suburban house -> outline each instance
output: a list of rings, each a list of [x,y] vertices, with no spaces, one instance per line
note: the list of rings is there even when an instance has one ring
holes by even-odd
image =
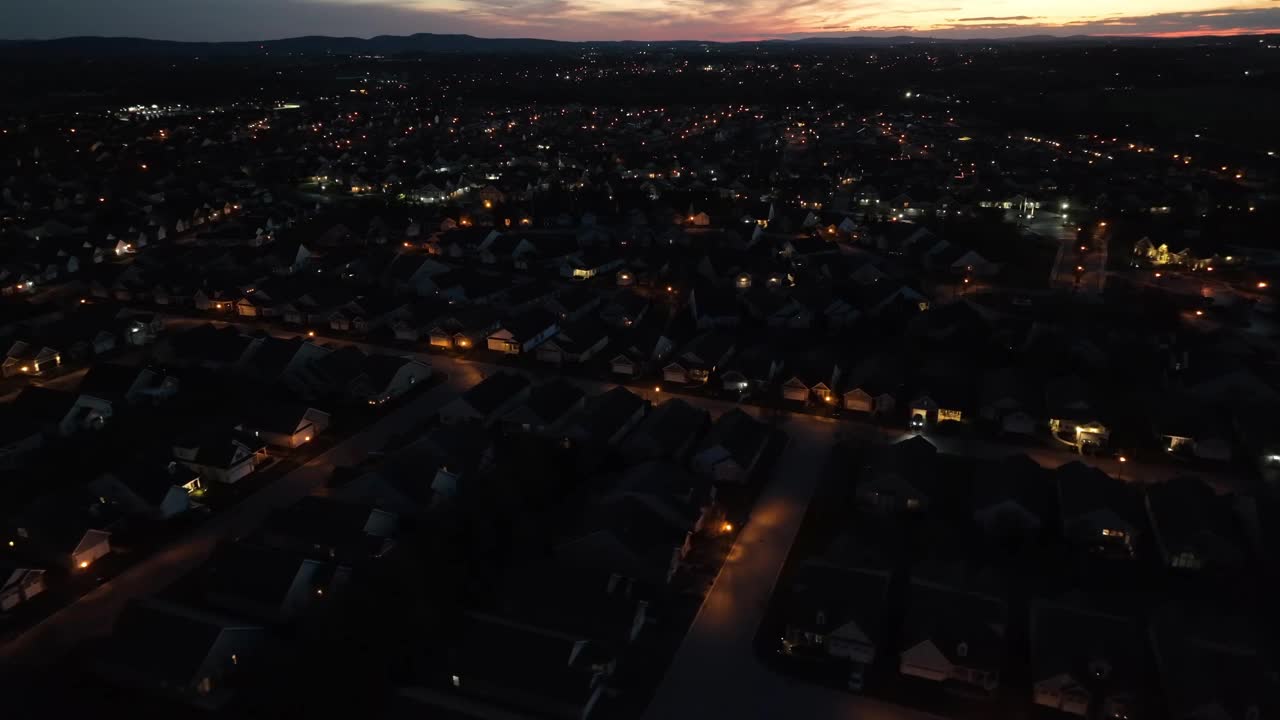
[[[16,559],[7,557],[0,561],[0,612],[6,612],[38,596],[46,590],[44,569],[25,567],[15,563]]]
[[[679,399],[672,399],[658,406],[644,418],[626,438],[621,447],[623,455],[633,461],[662,458],[683,459],[694,447],[710,422],[707,411],[695,407]]]
[[[172,448],[174,460],[196,472],[204,486],[214,482],[235,483],[247,476],[268,459],[265,441],[253,436],[229,431],[194,432],[176,439]]]
[[[562,365],[566,363],[578,364],[587,362],[607,346],[609,339],[609,328],[604,322],[593,316],[588,316],[569,322],[555,336],[538,347],[536,352],[538,360],[556,365]]]
[[[27,548],[31,555],[42,559],[51,565],[56,564],[73,572],[85,570],[98,560],[111,552],[111,528],[118,517],[109,506],[96,499],[75,493],[68,495],[48,496],[37,501],[23,512],[11,525],[9,540],[17,547]]]
[[[1080,450],[1104,448],[1107,444],[1110,434],[1110,427],[1101,417],[1091,390],[1082,379],[1074,375],[1068,375],[1050,382],[1045,388],[1045,413],[1049,420],[1049,428],[1061,441],[1077,446]]]
[[[585,393],[577,386],[561,378],[555,378],[550,381],[532,388],[529,392],[526,400],[504,415],[503,424],[510,428],[536,432],[548,432],[557,430],[570,415],[583,408],[585,401]]]
[[[666,382],[681,384],[699,384],[707,382],[711,373],[726,363],[735,349],[735,341],[731,335],[713,332],[699,336],[667,365],[663,368],[663,377]]]
[[[1234,570],[1245,566],[1247,541],[1242,531],[1243,523],[1235,508],[1236,496],[1220,495],[1199,479],[1183,477],[1144,487],[1144,506],[1162,562],[1170,568],[1193,570]]]
[[[506,411],[526,398],[530,391],[530,381],[523,376],[512,373],[501,372],[489,376],[440,409],[441,422],[445,424],[454,424],[462,422],[473,421],[488,425],[493,423]]]
[[[650,402],[619,385],[600,395],[587,399],[584,410],[575,422],[565,429],[565,436],[581,442],[597,442],[610,446],[617,446],[627,434],[643,420],[650,407]]]
[[[781,384],[783,399],[791,401],[805,403],[835,403],[836,392],[842,373],[841,365],[830,352],[821,349],[817,351],[793,355],[787,362],[781,377],[787,378]]]
[[[117,506],[126,514],[162,520],[166,520],[186,512],[190,507],[189,497],[191,492],[200,487],[200,478],[196,472],[185,466],[171,463],[166,467],[150,464],[136,463],[102,475],[90,482],[90,490]]]
[[[916,512],[926,510],[930,502],[929,490],[934,481],[937,463],[937,448],[922,437],[917,435],[880,450],[872,459],[862,474],[862,478],[855,492],[859,503],[876,513]]]
[[[157,404],[171,398],[177,393],[179,385],[178,379],[163,372],[148,368],[141,369],[124,365],[112,364],[97,364],[88,370],[78,389],[80,395],[109,405],[114,411],[127,405],[148,404]]]
[[[651,307],[648,298],[633,292],[624,290],[616,293],[610,301],[604,304],[599,313],[602,320],[611,326],[617,328],[629,328],[639,323],[646,315]]]
[[[297,448],[319,436],[330,425],[330,417],[329,413],[297,403],[277,402],[257,405],[246,413],[250,417],[236,426],[236,430],[253,436],[272,446],[290,448]]]
[[[768,426],[758,421],[736,407],[718,418],[692,458],[692,468],[718,483],[735,483],[744,484],[748,482],[768,442],[770,433]]]
[[[864,667],[873,662],[884,639],[887,595],[890,577],[884,570],[845,567],[825,560],[809,560],[799,568],[791,582],[783,590],[781,615],[783,620],[782,651],[785,655],[806,655],[824,658],[836,658]]]
[[[513,355],[529,352],[559,332],[559,319],[553,314],[544,310],[532,310],[522,315],[514,317],[502,322],[499,328],[488,336],[486,340],[488,349]]]
[[[113,412],[111,404],[86,395],[80,395],[56,389],[29,385],[21,389],[10,406],[12,410],[36,424],[47,434],[54,437],[66,437],[81,431],[101,429],[112,416]]]
[[[491,615],[469,612],[463,620],[449,654],[447,669],[453,689],[460,694],[471,696],[484,703],[494,703],[542,717],[576,720],[588,719],[607,691],[607,684],[617,661],[608,647],[597,645],[588,636],[567,634]],[[495,655],[493,648],[503,648],[504,652]]]
[[[263,628],[215,614],[153,599],[132,604],[117,618],[111,637],[94,658],[93,671],[110,682],[123,687],[150,692],[210,709],[216,708],[230,700],[239,671],[257,660],[266,643]]]
[[[22,340],[17,340],[11,344],[0,367],[4,377],[11,377],[17,375],[41,375],[61,365],[61,353],[53,348],[35,345]]]
[[[910,402],[909,408],[912,419],[919,418],[922,423],[931,424],[946,422],[962,422],[966,416],[965,412],[969,405],[968,391],[959,383],[944,382],[931,382],[929,387],[918,392]]]
[[[1032,696],[1035,704],[1081,717],[1123,718],[1137,710],[1137,699],[1144,680],[1146,643],[1144,634],[1134,620],[1041,600],[1032,602],[1029,627],[1031,644]]]
[[[1154,614],[1148,629],[1151,649],[1171,720],[1200,720],[1204,718],[1221,718],[1229,720],[1261,720],[1274,705],[1276,682],[1270,652],[1261,623],[1245,616],[1228,623],[1218,616],[1174,606],[1161,609]]]
[[[1212,408],[1194,398],[1178,394],[1165,398],[1160,408],[1154,412],[1153,429],[1164,450],[1169,453],[1222,462],[1230,462],[1233,452],[1233,437],[1229,423]]]
[[[1011,435],[1031,436],[1040,424],[1041,411],[1038,400],[1030,390],[1031,384],[1025,374],[1014,368],[1002,368],[984,373],[979,392],[979,417],[988,423],[995,425],[1004,433]]]
[[[393,548],[399,528],[399,517],[393,513],[366,505],[321,496],[307,496],[290,506],[276,510],[267,518],[260,535],[261,542],[272,547],[347,564],[380,557]]]
[[[438,319],[428,330],[429,344],[433,347],[463,351],[480,346],[490,334],[499,328],[500,317],[495,309],[484,306],[475,306],[453,315]]]
[[[669,583],[690,550],[697,518],[689,515],[673,515],[664,507],[632,494],[624,494],[595,509],[589,525],[584,534],[555,546],[554,553],[558,562],[586,571],[612,573],[652,586],[661,586]]]
[[[349,575],[349,570],[326,561],[310,558],[302,554],[242,541],[220,546],[199,573],[199,582],[209,604],[223,611],[265,623],[285,623],[331,602]]]
[[[898,671],[903,675],[937,683],[953,683],[963,687],[992,691],[999,687],[1007,651],[1006,629],[1007,609],[1004,602],[994,598],[913,580],[909,589]]]
[[[1054,470],[1063,531],[1068,541],[1088,550],[1109,556],[1132,558],[1138,537],[1142,530],[1142,510],[1139,498],[1121,481],[1111,477],[1102,471],[1074,460]]]
[[[1055,491],[1048,472],[1024,453],[979,464],[975,474],[973,494],[973,519],[987,537],[997,540],[1034,539],[1051,523],[1050,512]]]
[[[844,409],[874,415],[887,415],[893,412],[903,391],[902,369],[895,358],[887,355],[880,355],[869,358],[853,368],[845,377],[841,397],[841,404]]]
[[[771,384],[782,370],[783,359],[779,351],[767,345],[757,345],[735,355],[720,374],[723,390],[730,392],[746,393],[756,390],[763,390]]]

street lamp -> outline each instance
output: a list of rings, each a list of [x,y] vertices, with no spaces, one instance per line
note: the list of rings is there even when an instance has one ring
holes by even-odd
[[[1118,458],[1119,465],[1119,469],[1117,478],[1120,480],[1123,480],[1123,471],[1124,465],[1128,460],[1126,456],[1120,455]]]

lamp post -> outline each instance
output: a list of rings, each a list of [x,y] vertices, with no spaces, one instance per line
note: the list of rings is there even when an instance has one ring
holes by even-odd
[[[1125,455],[1119,455],[1118,458],[1119,465],[1118,466],[1118,474],[1117,479],[1123,481],[1123,473],[1124,467],[1128,460]]]

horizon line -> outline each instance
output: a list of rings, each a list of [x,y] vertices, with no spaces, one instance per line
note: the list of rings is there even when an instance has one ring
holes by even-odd
[[[1030,38],[1074,39],[1085,38],[1105,40],[1122,39],[1171,39],[1263,37],[1280,34],[1280,28],[1236,28],[1213,31],[1192,30],[1145,33],[1079,33],[1062,32],[1060,28],[1045,29],[1037,32],[1035,27],[1027,27],[1028,33],[1005,36],[959,36],[921,32],[880,32],[874,31],[786,36],[770,36],[729,40],[722,39],[676,38],[661,40],[617,39],[610,40],[598,39],[565,40],[530,36],[485,36],[468,33],[447,33],[417,32],[402,34],[383,33],[369,36],[312,34],[262,38],[211,40],[185,40],[137,35],[72,35],[48,37],[0,37],[0,42],[23,43],[37,43],[84,39],[111,40],[133,40],[204,45],[275,42],[305,38],[348,39],[367,41],[379,38],[404,38],[422,35],[440,37],[462,37],[480,40],[513,41],[533,41],[564,44],[608,44],[627,43],[650,44],[701,43],[719,45],[772,42],[789,43],[811,41],[853,39],[884,39],[907,38],[919,40],[980,42],[1002,42]]]

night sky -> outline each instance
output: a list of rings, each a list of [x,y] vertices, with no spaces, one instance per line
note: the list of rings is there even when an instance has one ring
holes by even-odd
[[[0,37],[11,39],[91,35],[120,35],[179,40],[256,40],[312,34],[358,36],[422,32],[465,33],[486,37],[533,37],[573,40],[661,40],[684,39],[732,40],[854,34],[924,34],[945,37],[995,37],[1041,33],[1135,35],[1234,34],[1280,30],[1280,0],[1247,0],[1226,4],[1213,0],[990,0],[903,0],[899,2],[804,0],[9,0],[0,3]]]

